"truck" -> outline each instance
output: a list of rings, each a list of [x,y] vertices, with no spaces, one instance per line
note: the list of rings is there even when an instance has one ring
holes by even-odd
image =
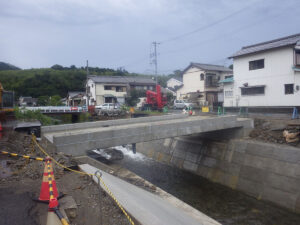
[[[167,105],[167,100],[166,96],[164,96],[161,92],[161,86],[157,84],[156,87],[156,92],[154,91],[147,90],[146,93],[146,101],[143,106],[142,108],[143,110],[147,109],[156,110],[162,111],[163,107]]]

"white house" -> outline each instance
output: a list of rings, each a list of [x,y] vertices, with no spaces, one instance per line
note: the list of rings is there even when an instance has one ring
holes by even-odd
[[[244,47],[229,58],[233,58],[233,62],[234,82],[231,84],[224,85],[225,96],[224,107],[275,107],[300,106],[300,34],[294,35],[253,45]],[[232,93],[229,92],[231,89]]]
[[[183,86],[182,77],[182,76],[178,77],[175,77],[171,78],[167,81],[167,85],[166,89],[171,93],[174,95],[172,96],[176,96],[176,92],[179,88]]]
[[[177,86],[181,86],[183,84],[182,79],[182,77],[172,77],[174,78],[170,78],[167,82],[167,87],[170,88],[175,88]]]
[[[133,88],[139,90],[139,89],[148,90],[155,90],[156,82],[149,78],[134,76],[98,76],[92,75],[88,76],[87,85],[87,91],[89,98],[89,105],[100,105],[106,103],[115,103],[124,104],[126,95],[129,90]]]
[[[232,75],[232,70],[226,67],[218,65],[205,64],[197,63],[191,63],[183,72],[183,86],[177,90],[177,99],[188,99],[201,105],[212,105],[219,102],[223,102],[223,91],[222,86],[219,85],[218,81],[225,79],[225,76],[229,76]]]

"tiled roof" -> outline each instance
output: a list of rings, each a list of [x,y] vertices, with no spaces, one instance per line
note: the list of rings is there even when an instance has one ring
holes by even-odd
[[[230,68],[219,65],[207,64],[197,63],[193,63],[193,62],[182,72],[185,73],[189,68],[194,67],[207,71],[213,71],[228,72],[232,72],[232,70]]]
[[[177,76],[175,77],[172,78],[181,82],[183,82],[183,80],[182,76]]]
[[[243,48],[228,58],[232,58],[240,56],[249,54],[263,51],[276,48],[292,45],[299,45],[300,43],[300,33],[298,34],[297,34],[281,38],[253,45],[242,47]]]
[[[155,81],[150,78],[147,78],[135,76],[98,76],[92,75],[87,78],[89,78],[95,82],[98,83],[109,83],[128,84],[132,84],[130,85],[139,84],[148,84],[155,85],[156,83]]]
[[[83,95],[85,95],[85,92],[77,91],[69,91],[68,94],[68,96],[72,98],[80,94]]]

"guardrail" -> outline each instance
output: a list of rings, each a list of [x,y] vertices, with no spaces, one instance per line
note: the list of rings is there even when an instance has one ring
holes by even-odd
[[[83,112],[87,112],[87,111],[86,107],[82,107],[64,106],[42,106],[38,107],[25,107],[20,110],[24,110],[39,111],[42,113],[70,113]]]

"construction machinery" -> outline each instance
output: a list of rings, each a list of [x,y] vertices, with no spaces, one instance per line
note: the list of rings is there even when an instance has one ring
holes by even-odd
[[[6,119],[6,115],[8,114],[12,114],[12,113],[14,110],[14,92],[10,91],[5,91],[1,83],[0,84],[0,123],[2,122]]]
[[[164,96],[161,92],[161,86],[157,84],[156,87],[156,92],[148,90],[146,92],[146,101],[144,105],[143,104],[143,109],[149,109],[162,111],[163,107],[167,105],[167,100],[166,96]]]

